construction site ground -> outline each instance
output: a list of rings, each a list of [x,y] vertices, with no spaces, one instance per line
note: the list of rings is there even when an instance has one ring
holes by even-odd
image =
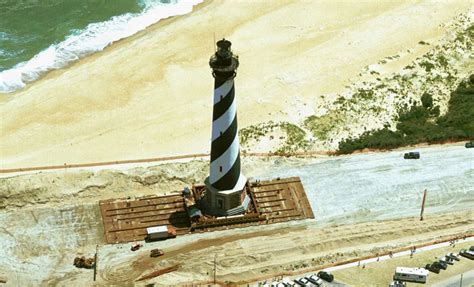
[[[133,196],[172,195],[171,191],[203,181],[208,171],[208,163],[199,161],[159,165],[154,167],[116,170],[70,170],[22,175],[2,178],[0,182],[0,239],[0,281],[6,281],[5,286],[143,286],[150,283],[161,285],[205,284],[213,280],[214,259],[216,260],[217,282],[234,282],[242,285],[275,276],[289,274],[295,275],[343,261],[350,260],[459,235],[474,234],[474,211],[472,207],[472,154],[466,154],[464,147],[421,148],[424,159],[419,162],[396,162],[400,157],[400,151],[318,159],[243,159],[244,174],[256,174],[261,169],[274,177],[292,174],[300,176],[316,218],[242,228],[182,235],[174,239],[149,243],[141,242],[144,246],[136,252],[130,251],[130,243],[106,244],[98,200]],[[76,256],[94,257],[96,249],[98,245],[97,281],[93,282],[93,270],[75,268],[72,264]],[[140,277],[181,263],[178,270],[147,280],[136,282]],[[429,185],[424,222],[418,218],[423,187]],[[150,249],[162,249],[166,254],[156,258],[150,258]],[[397,181],[390,178],[400,169],[409,171],[396,173]],[[390,188],[397,193],[388,198]],[[409,264],[411,258],[407,258],[402,264]],[[259,174],[259,179],[269,178]],[[378,212],[383,207],[383,216]],[[437,184],[441,190],[433,189]]]
[[[105,234],[105,242],[110,243],[121,243],[140,240],[144,240],[147,233],[145,228],[160,225],[174,226],[179,236],[190,232],[191,223],[185,207],[183,198],[178,191],[176,194],[158,196],[154,195],[136,198],[132,198],[103,200],[99,202]],[[246,223],[209,227],[202,229],[197,229],[192,232],[205,232],[233,228],[241,228],[255,225],[268,224],[287,221],[314,218],[313,212],[305,194],[300,178],[290,178],[254,182],[250,184],[249,192],[258,213],[263,215],[267,220]]]

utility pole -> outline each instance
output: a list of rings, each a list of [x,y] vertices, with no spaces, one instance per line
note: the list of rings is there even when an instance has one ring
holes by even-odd
[[[98,251],[98,245],[96,245],[96,251],[94,261],[94,273],[93,280],[96,281],[97,267]]]
[[[425,188],[423,195],[421,210],[420,217],[420,221],[423,221],[423,216],[425,204],[427,192],[427,191]]]
[[[460,287],[462,287],[462,284],[463,274],[461,274]]]
[[[215,254],[214,259],[214,278],[213,282],[214,280],[214,285],[216,285],[216,260],[217,254]]]

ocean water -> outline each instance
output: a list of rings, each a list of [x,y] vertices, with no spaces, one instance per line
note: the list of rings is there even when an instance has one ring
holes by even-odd
[[[192,11],[192,7],[204,0],[0,0],[0,93],[9,93],[23,88],[28,83],[38,79],[48,71],[65,67],[72,62],[103,49],[117,40],[128,37],[165,18],[176,15],[186,14]]]

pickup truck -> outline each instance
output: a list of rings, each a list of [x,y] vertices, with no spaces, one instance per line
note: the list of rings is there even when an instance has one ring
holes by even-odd
[[[444,256],[445,257],[440,257],[439,260],[441,262],[445,262],[447,264],[452,265],[454,264],[454,260],[451,259],[451,258]]]
[[[460,261],[460,260],[459,256],[453,253],[448,253],[450,254],[446,254],[446,257],[452,259],[450,260]]]
[[[317,286],[322,286],[323,284],[323,280],[314,274],[312,275],[311,275],[305,278],[309,281],[314,285]]]
[[[434,265],[430,264],[426,264],[425,269],[431,272],[438,274],[440,273],[440,269],[435,267]]]
[[[433,265],[436,269],[437,268],[441,269],[446,270],[448,265],[444,262],[440,261],[435,261],[432,263],[432,267]]]
[[[460,256],[462,256],[469,259],[474,260],[474,251],[464,249],[460,251]]]

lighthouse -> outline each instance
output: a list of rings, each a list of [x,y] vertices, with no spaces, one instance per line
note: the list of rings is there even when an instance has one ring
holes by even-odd
[[[222,216],[235,215],[243,213],[246,209],[250,200],[245,190],[247,179],[241,172],[240,153],[237,119],[237,104],[235,96],[235,89],[234,80],[239,63],[238,57],[231,52],[231,42],[225,39],[217,41],[217,51],[211,57],[209,62],[214,80],[213,109],[212,126],[210,166],[209,176],[205,179],[206,189],[205,198],[206,212],[213,215]]]

